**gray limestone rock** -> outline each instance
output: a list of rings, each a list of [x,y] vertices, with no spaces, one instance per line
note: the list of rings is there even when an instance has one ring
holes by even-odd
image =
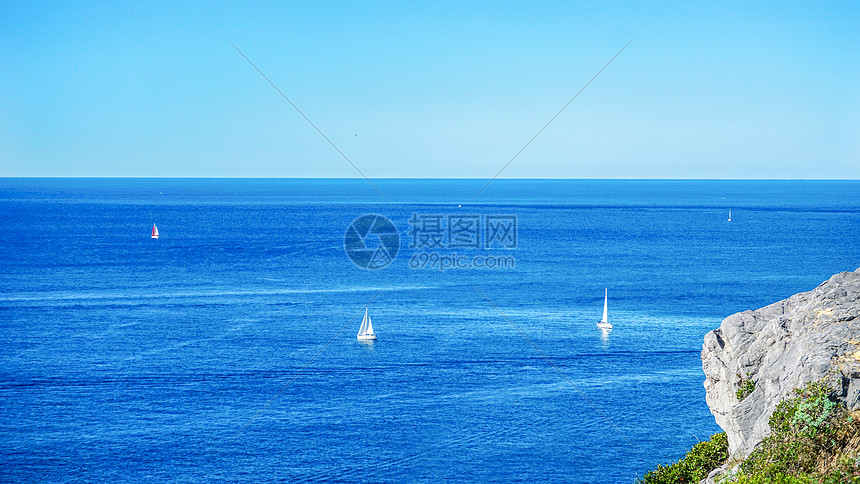
[[[777,404],[791,394],[792,390],[809,382],[827,377],[833,381],[835,394],[852,410],[860,408],[860,268],[853,272],[836,274],[812,291],[797,294],[784,300],[754,311],[746,311],[729,316],[719,327],[705,335],[702,355],[707,403],[718,424],[727,432],[730,456],[744,459],[760,441],[770,433],[768,420]],[[756,388],[740,402],[736,394],[742,379],[752,379]]]

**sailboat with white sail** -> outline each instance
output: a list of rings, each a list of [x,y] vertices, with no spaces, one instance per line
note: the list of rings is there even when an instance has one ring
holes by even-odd
[[[605,295],[603,312],[602,319],[597,323],[597,327],[601,329],[612,329],[612,324],[608,322],[608,287],[605,290]]]
[[[366,308],[364,317],[363,319],[356,338],[360,341],[369,341],[377,339],[372,326],[371,318],[369,317],[367,308]]]
[[[153,223],[151,239],[158,239],[159,237],[159,233],[156,225],[154,224]]]

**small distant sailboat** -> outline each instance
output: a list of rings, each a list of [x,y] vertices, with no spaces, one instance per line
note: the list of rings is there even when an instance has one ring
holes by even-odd
[[[371,318],[369,317],[367,308],[366,308],[364,317],[363,319],[356,338],[360,341],[376,340],[377,338],[374,332],[372,325]]]
[[[605,294],[603,314],[601,321],[597,323],[597,327],[601,329],[612,329],[612,324],[608,322],[608,289],[605,289]]]
[[[154,224],[153,223],[151,239],[158,239],[159,237],[159,233],[156,225]]]
[[[728,220],[729,222],[732,221],[731,213],[731,209],[729,209],[728,216]]]

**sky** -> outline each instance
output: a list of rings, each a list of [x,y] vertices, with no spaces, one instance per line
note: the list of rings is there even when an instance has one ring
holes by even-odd
[[[749,178],[860,179],[860,2],[350,2],[50,2],[5,0],[0,7],[0,176],[235,177],[359,177],[358,173],[229,43],[234,43],[367,177],[490,178],[510,161],[501,178]],[[632,39],[631,43],[556,117],[558,112]]]

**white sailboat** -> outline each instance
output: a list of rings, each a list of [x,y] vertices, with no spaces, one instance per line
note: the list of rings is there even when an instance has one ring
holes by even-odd
[[[608,289],[605,289],[605,297],[604,302],[603,315],[601,321],[597,323],[597,327],[601,329],[612,329],[612,324],[608,322]]]
[[[728,218],[729,223],[731,221],[732,221],[731,213],[731,209],[729,209]]]
[[[372,326],[371,318],[369,317],[367,307],[360,327],[357,335],[357,339],[361,341],[375,340],[377,339]]]
[[[155,224],[153,224],[151,238],[154,239],[158,239],[159,237],[159,233],[157,228]]]

